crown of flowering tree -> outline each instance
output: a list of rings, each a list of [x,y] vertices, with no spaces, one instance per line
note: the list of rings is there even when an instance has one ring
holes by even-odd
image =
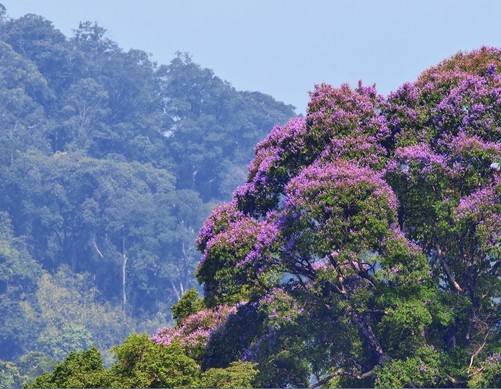
[[[436,386],[495,385],[501,381],[501,368],[496,359],[501,347],[499,325],[501,235],[501,50],[485,47],[469,53],[460,53],[423,73],[415,83],[407,83],[385,98],[373,87],[316,85],[305,116],[276,127],[257,145],[246,183],[235,191],[232,201],[216,208],[201,229],[197,242],[202,255],[196,274],[204,288],[206,305],[216,310],[237,303],[241,304],[208,338],[206,367],[225,367],[234,358],[257,363],[256,386],[324,386]]]
[[[185,350],[188,355],[196,359],[200,358],[201,350],[209,339],[209,335],[223,323],[229,315],[236,312],[236,306],[221,305],[216,309],[203,309],[189,316],[182,321],[181,325],[175,328],[167,327],[161,329],[151,338],[155,343],[168,346],[177,341]]]

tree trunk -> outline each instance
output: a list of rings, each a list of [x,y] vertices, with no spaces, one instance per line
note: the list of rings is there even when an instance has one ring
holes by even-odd
[[[125,248],[126,247],[125,236],[125,232],[123,233],[122,246],[122,304],[122,308],[125,313],[125,308],[127,303],[126,284],[126,266],[128,258]]]

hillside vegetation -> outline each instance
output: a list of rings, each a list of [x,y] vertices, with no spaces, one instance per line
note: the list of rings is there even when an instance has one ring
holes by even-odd
[[[169,308],[186,290],[196,285],[194,269],[199,257],[195,247],[196,233],[214,205],[228,199],[236,187],[244,182],[253,147],[276,123],[285,122],[295,114],[293,108],[258,92],[241,92],[191,60],[190,55],[178,53],[168,65],[159,65],[145,52],[138,50],[125,51],[107,37],[104,29],[95,23],[83,22],[67,38],[43,17],[31,14],[17,19],[10,18],[4,11],[0,18],[0,360],[15,362],[21,365],[39,364],[40,360],[61,360],[70,352],[96,345],[103,351],[120,342],[133,330],[150,332],[171,320]]]

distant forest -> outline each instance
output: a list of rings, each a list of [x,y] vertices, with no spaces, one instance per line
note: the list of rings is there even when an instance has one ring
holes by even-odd
[[[5,371],[14,362],[23,376],[33,377],[72,351],[83,350],[95,344],[104,354],[111,345],[121,342],[133,331],[152,331],[171,322],[170,307],[189,289],[197,286],[193,273],[200,256],[195,247],[195,239],[203,221],[217,204],[229,200],[235,188],[244,183],[255,145],[275,126],[295,116],[294,108],[259,92],[238,91],[211,71],[193,62],[189,54],[177,53],[168,65],[155,63],[148,54],[140,50],[125,51],[107,37],[105,29],[95,23],[83,21],[69,38],[40,15],[29,14],[14,20],[3,8],[0,18],[0,360]]]

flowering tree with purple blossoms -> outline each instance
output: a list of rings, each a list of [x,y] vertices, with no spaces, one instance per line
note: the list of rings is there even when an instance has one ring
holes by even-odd
[[[318,85],[312,93],[306,117],[293,119],[287,125],[274,128],[267,138],[256,146],[256,156],[250,166],[247,183],[236,190],[232,201],[217,208],[207,220],[196,242],[203,255],[197,270],[198,280],[203,284],[207,309],[239,304],[208,341],[202,366],[222,369],[238,359],[256,364],[255,386],[467,386],[497,386],[501,380],[500,343],[501,178],[501,49],[484,48],[470,53],[460,53],[423,73],[415,83],[407,83],[386,98],[378,94],[375,87]]]

